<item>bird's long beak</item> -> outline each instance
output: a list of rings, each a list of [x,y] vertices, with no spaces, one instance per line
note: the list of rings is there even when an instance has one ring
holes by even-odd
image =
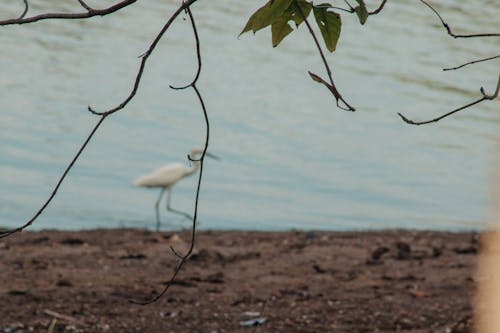
[[[215,160],[221,160],[221,158],[215,155],[208,152],[206,152],[205,156],[209,157]]]

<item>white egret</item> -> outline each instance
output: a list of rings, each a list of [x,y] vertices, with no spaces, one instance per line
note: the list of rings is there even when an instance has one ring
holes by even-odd
[[[193,160],[190,167],[180,163],[173,163],[165,165],[147,174],[143,175],[136,179],[133,183],[134,186],[153,188],[161,188],[161,191],[155,204],[156,216],[157,221],[156,230],[158,231],[160,227],[159,205],[165,191],[167,191],[167,210],[185,217],[192,220],[192,216],[187,213],[171,208],[171,198],[172,188],[178,181],[195,173],[196,173],[200,166],[199,156],[203,153],[203,149],[199,147],[194,147],[191,151],[189,156]],[[219,158],[208,152],[204,155],[218,160]]]

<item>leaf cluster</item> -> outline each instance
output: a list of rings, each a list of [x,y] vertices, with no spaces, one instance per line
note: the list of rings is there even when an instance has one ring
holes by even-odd
[[[261,7],[251,16],[240,34],[250,31],[254,33],[271,25],[272,39],[272,44],[274,48],[287,36],[294,30],[289,22],[293,22],[297,28],[313,11],[315,20],[320,31],[327,49],[331,52],[335,51],[340,36],[342,23],[340,14],[333,10],[337,8],[328,3],[324,3],[317,5],[305,0],[269,0],[265,5]],[[361,24],[365,23],[369,15],[366,5],[364,0],[356,0],[359,6],[353,7],[350,6],[350,10],[345,10],[351,13],[356,13]]]

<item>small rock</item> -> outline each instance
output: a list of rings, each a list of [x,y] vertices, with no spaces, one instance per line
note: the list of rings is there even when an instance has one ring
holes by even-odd
[[[84,241],[78,238],[65,238],[67,239],[63,239],[60,243],[66,245],[70,245],[74,246],[79,245],[83,245],[84,243]]]
[[[442,254],[442,249],[434,247],[433,246],[432,254],[432,258],[437,258],[441,256]]]
[[[217,273],[207,276],[203,281],[205,282],[217,284],[224,283],[224,274],[221,272],[217,272]]]
[[[399,260],[406,260],[411,259],[411,248],[409,244],[404,242],[399,242],[395,244],[398,252],[396,258]]]
[[[138,260],[147,258],[145,257],[147,256],[141,253],[137,253],[139,254],[130,254],[123,256],[122,255],[119,259],[121,260],[134,259]]]
[[[255,326],[264,324],[267,320],[267,318],[265,317],[258,317],[256,318],[250,319],[248,320],[240,321],[240,326],[247,326],[245,327],[251,326]]]
[[[194,250],[190,257],[190,260],[197,261],[207,261],[212,258],[212,254],[207,250],[205,249],[203,249],[199,250]]]
[[[372,260],[378,260],[386,253],[390,251],[389,248],[388,248],[384,246],[380,246],[372,252],[371,257]]]
[[[327,271],[318,265],[316,264],[314,264],[313,266],[313,270],[314,269],[316,273],[321,274],[326,273]]]
[[[8,295],[15,296],[19,296],[26,295],[28,292],[25,290],[10,290],[9,292],[8,290]]]
[[[9,325],[3,329],[3,332],[8,333],[16,332],[17,331],[25,327],[24,326],[22,323],[15,323],[10,325]]]
[[[59,287],[72,287],[73,285],[70,280],[64,279],[60,279],[57,283],[56,285]]]
[[[49,237],[45,236],[40,236],[42,237],[38,237],[33,239],[28,242],[31,244],[38,244],[46,242],[49,240]]]
[[[476,246],[467,246],[469,247],[458,248],[454,248],[453,251],[458,254],[477,254],[478,252],[478,250]]]

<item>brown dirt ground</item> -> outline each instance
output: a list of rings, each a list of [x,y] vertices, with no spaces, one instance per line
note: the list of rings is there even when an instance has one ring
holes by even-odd
[[[263,232],[199,231],[195,253],[181,272],[176,283],[167,294],[155,304],[144,306],[129,303],[128,299],[139,299],[153,295],[160,290],[172,271],[175,263],[170,244],[179,252],[188,248],[189,232],[173,233],[126,229],[70,232],[52,231],[24,232],[0,241],[0,332],[205,332],[209,333],[236,332],[426,332],[459,333],[471,331],[472,298],[476,288],[474,277],[478,247],[479,234],[417,231],[342,232]],[[267,321],[257,326],[243,326],[245,320],[265,317]]]

